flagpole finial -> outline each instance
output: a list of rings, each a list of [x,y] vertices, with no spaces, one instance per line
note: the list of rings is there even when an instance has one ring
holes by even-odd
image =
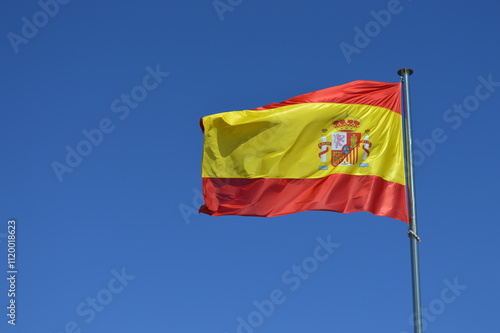
[[[409,68],[404,68],[397,71],[398,75],[403,76],[404,73],[408,73],[408,75],[412,75],[413,74],[413,70]]]

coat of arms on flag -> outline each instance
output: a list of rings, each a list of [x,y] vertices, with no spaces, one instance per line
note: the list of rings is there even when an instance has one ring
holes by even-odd
[[[356,132],[360,126],[361,122],[359,118],[350,117],[347,115],[332,122],[333,130],[330,134],[327,129],[322,129],[321,142],[317,145],[321,150],[318,155],[322,161],[318,170],[326,170],[330,169],[327,156],[330,149],[331,151],[330,165],[333,167],[339,166],[349,166],[357,164],[361,160],[359,167],[367,167],[370,165],[365,162],[370,153],[369,149],[372,144],[369,140],[370,138],[369,134],[370,130],[365,130],[363,140],[361,140],[362,133]],[[358,156],[361,154],[360,147],[362,151],[362,157]]]

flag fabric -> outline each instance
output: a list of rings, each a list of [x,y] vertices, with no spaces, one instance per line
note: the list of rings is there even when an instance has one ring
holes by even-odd
[[[356,81],[346,84],[304,94],[279,103],[273,103],[253,110],[233,111],[206,116],[201,119],[201,126],[204,133],[204,144],[202,164],[202,183],[204,203],[199,212],[215,215],[275,216],[313,210],[333,211],[343,213],[366,211],[377,215],[391,217],[408,223],[403,146],[401,104],[401,84],[370,81]]]

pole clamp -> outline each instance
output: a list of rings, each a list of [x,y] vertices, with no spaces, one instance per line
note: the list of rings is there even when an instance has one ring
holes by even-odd
[[[417,234],[412,230],[410,229],[408,232],[408,236],[410,237],[414,237],[418,242],[421,242],[421,240]]]

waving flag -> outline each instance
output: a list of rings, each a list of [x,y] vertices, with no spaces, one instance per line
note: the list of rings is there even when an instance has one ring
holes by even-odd
[[[275,216],[311,210],[319,210],[345,213],[364,211],[408,222],[404,164],[401,109],[401,84],[370,81],[355,81],[350,83],[313,92],[251,110],[224,112],[201,118],[201,126],[204,132],[204,145],[202,167],[202,184],[205,205],[200,208],[200,212],[213,215]]]

